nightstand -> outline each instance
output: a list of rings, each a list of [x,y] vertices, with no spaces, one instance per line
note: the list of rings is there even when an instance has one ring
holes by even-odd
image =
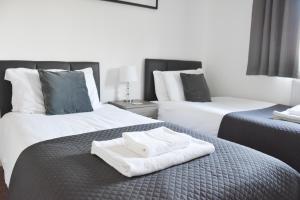
[[[131,103],[124,101],[117,101],[109,102],[109,104],[111,104],[122,109],[150,118],[157,119],[158,109],[158,105],[154,103],[146,101],[138,100],[134,100],[133,103]]]

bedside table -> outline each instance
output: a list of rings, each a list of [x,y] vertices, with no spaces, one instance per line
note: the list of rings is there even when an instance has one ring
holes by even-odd
[[[125,110],[150,118],[157,119],[158,109],[158,105],[154,103],[146,101],[138,100],[134,100],[133,103],[131,103],[124,101],[119,101],[107,102],[110,104]]]

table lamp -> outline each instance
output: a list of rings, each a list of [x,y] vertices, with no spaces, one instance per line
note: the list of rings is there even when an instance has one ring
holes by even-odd
[[[136,67],[132,66],[127,66],[120,68],[120,82],[122,83],[126,83],[126,102],[127,102],[131,103],[132,101],[130,94],[130,84],[138,81],[137,70],[136,72]]]

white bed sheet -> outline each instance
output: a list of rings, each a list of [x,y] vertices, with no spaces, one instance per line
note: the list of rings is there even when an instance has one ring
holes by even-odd
[[[8,113],[0,120],[0,157],[4,170],[6,184],[9,185],[9,183],[13,168],[17,159],[23,150],[32,145],[39,142],[60,137],[92,132],[102,130],[128,126],[140,124],[153,123],[158,121],[151,119],[118,108],[114,106],[106,104],[102,104],[99,109],[92,112],[75,114],[63,115],[48,116],[41,114],[34,114]]]
[[[274,103],[265,102],[239,98],[227,97],[213,97],[211,102],[200,103],[196,102],[179,101],[175,102],[170,101],[162,102],[161,101],[157,102],[159,106],[159,110],[158,119],[164,121],[173,123],[189,128],[193,129],[216,136],[217,136],[218,132],[223,116],[229,113],[233,112],[246,111],[250,110],[266,108],[274,105]]]

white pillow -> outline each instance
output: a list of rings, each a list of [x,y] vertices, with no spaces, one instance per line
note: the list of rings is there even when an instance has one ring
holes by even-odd
[[[18,112],[31,114],[40,113],[45,113],[44,100],[42,92],[41,87],[38,70],[34,69],[18,68],[11,69],[7,69],[5,75],[5,80],[10,81],[12,85],[12,102],[13,112]],[[84,73],[87,87],[91,103],[94,110],[98,108],[101,105],[99,100],[98,93],[93,74],[92,68],[87,68],[85,69],[75,71],[80,71]],[[58,69],[52,69],[48,71],[65,71]]]
[[[93,110],[95,110],[101,106],[98,94],[97,88],[94,77],[92,68],[86,68],[81,70],[77,70],[75,71],[80,71],[84,73],[89,96]]]
[[[155,91],[158,101],[170,101],[165,83],[162,72],[160,71],[153,71],[154,79]]]
[[[171,101],[185,101],[185,99],[182,82],[181,80],[180,73],[195,74],[204,74],[203,69],[200,68],[196,70],[192,70],[174,71],[166,71],[162,72],[165,83],[167,90],[168,95]]]
[[[45,109],[44,104],[40,81],[38,71],[33,69],[19,68],[12,69],[7,69],[5,75],[5,80],[10,81],[12,85],[12,111],[15,112],[30,113],[28,114],[39,113],[45,113]]]

